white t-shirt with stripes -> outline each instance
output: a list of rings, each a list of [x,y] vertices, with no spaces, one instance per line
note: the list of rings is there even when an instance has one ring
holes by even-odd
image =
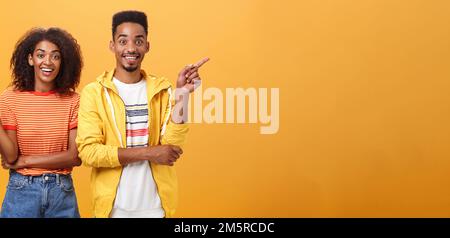
[[[148,161],[141,161],[128,164],[123,169],[116,196],[112,212],[110,217],[150,217],[161,218],[165,216],[164,211],[161,206],[161,201],[157,191],[157,187],[153,178],[151,169]],[[148,116],[147,89],[145,79],[133,84],[125,84],[114,77],[113,82],[118,90],[120,96],[125,103],[126,113],[126,130],[127,148],[140,147],[148,147],[148,132],[149,125]]]

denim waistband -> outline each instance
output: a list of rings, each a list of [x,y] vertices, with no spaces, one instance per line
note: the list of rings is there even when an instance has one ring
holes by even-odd
[[[32,183],[34,181],[51,182],[55,182],[59,184],[61,180],[61,178],[70,178],[71,176],[70,174],[66,175],[62,174],[58,174],[48,173],[40,175],[23,175],[19,173],[14,170],[10,170],[10,177],[13,178],[15,178],[14,177],[28,180],[29,183]]]

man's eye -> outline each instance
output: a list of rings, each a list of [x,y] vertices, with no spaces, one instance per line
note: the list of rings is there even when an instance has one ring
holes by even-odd
[[[126,41],[124,40],[119,40],[119,44],[124,45],[126,44]]]
[[[143,43],[143,41],[141,40],[137,40],[136,43],[136,45],[142,45]]]

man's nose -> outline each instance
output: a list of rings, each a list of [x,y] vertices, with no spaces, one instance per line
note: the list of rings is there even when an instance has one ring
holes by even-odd
[[[135,53],[136,51],[136,45],[134,43],[130,43],[129,45],[128,43],[127,52],[128,53]]]

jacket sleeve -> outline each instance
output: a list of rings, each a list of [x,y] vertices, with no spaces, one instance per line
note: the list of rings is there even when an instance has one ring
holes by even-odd
[[[165,134],[162,137],[160,141],[162,145],[165,144],[177,145],[178,146],[183,147],[184,144],[186,140],[187,134],[189,130],[189,129],[188,125],[184,124],[178,124],[174,123],[170,120],[169,120]]]
[[[103,121],[100,117],[97,107],[96,100],[101,100],[101,97],[95,93],[94,89],[91,85],[87,85],[84,89],[81,95],[80,102],[80,106],[78,114],[78,126],[76,142],[80,158],[85,166],[99,168],[113,168],[121,165],[118,158],[118,146],[109,145],[105,145],[105,136],[103,132]]]
[[[160,144],[167,144],[176,145],[182,147],[184,146],[189,128],[186,123],[182,124],[178,124],[173,122],[171,118],[175,104],[173,92],[171,88],[167,89],[168,95],[168,99],[165,104],[165,111],[163,119],[164,121],[163,127],[161,131]]]

